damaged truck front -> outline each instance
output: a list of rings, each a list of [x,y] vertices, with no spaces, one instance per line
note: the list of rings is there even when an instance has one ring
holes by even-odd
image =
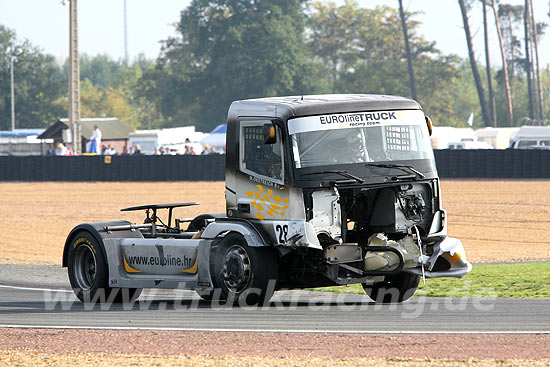
[[[226,191],[228,217],[246,218],[263,232],[279,252],[278,288],[299,288],[360,283],[371,298],[379,302],[402,302],[412,296],[422,278],[462,277],[471,270],[461,241],[447,236],[447,215],[442,206],[440,184],[430,140],[431,122],[415,101],[398,97],[361,95],[278,98],[235,102],[230,110],[228,140],[240,142],[228,151]]]

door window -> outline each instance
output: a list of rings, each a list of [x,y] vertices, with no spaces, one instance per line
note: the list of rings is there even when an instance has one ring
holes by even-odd
[[[241,167],[242,171],[257,176],[261,176],[269,179],[273,181],[283,182],[283,153],[280,130],[276,128],[276,138],[277,140],[275,144],[265,144],[263,136],[263,125],[271,121],[259,121],[257,122],[241,122]]]

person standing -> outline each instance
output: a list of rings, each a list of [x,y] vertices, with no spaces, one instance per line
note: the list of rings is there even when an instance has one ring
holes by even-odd
[[[67,149],[64,145],[63,143],[59,142],[56,150],[55,153],[56,156],[65,156],[67,153]]]
[[[99,149],[101,142],[102,135],[101,131],[96,124],[95,126],[94,124],[94,129],[91,135],[90,140],[91,144],[89,153],[93,153],[100,154]]]

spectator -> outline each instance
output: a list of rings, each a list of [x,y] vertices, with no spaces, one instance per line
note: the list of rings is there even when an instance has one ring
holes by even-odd
[[[165,150],[163,146],[160,146],[158,153],[160,155],[164,155],[166,154]]]
[[[136,144],[134,148],[133,156],[134,155],[142,155],[141,148],[139,144]]]
[[[206,155],[210,154],[209,149],[210,148],[209,144],[205,144],[204,147],[203,152],[202,150],[201,155]]]
[[[101,142],[102,134],[100,130],[96,124],[90,138],[90,148],[89,153],[94,153],[98,154],[99,152],[98,150],[100,146]]]
[[[55,155],[56,154],[55,150],[53,146],[53,144],[50,144],[47,151],[46,155],[51,156]]]
[[[118,153],[116,149],[111,146],[113,145],[109,144],[105,151],[105,154],[108,155],[117,155]]]
[[[107,147],[105,145],[101,145],[101,154],[104,155],[108,155]]]
[[[62,142],[58,143],[57,150],[56,148],[55,155],[58,156],[65,156],[67,153],[67,149]]]
[[[184,155],[195,155],[195,151],[194,153],[193,149],[191,145],[185,145],[185,150]],[[186,140],[188,140],[187,138]]]
[[[214,146],[212,146],[210,151],[209,154],[219,154]]]
[[[69,144],[67,147],[67,151],[65,155],[68,156],[73,156],[75,155],[73,149],[72,145]]]

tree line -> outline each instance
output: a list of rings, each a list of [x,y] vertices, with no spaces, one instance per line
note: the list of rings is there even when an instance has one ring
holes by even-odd
[[[516,126],[524,124],[543,124],[550,111],[547,94],[550,87],[550,71],[540,63],[538,46],[547,26],[545,22],[536,22],[532,0],[526,0],[522,6],[494,0],[447,0],[461,12],[470,57],[464,60],[453,54],[445,54],[419,33],[418,13],[405,11],[401,0],[395,0],[395,7],[381,6],[371,9],[362,8],[353,0],[338,4],[326,1],[286,0],[194,0],[181,12],[174,36],[163,41],[159,57],[153,61],[141,56],[129,64],[115,60],[106,55],[81,56],[81,117],[100,117],[115,116],[132,128],[153,128],[195,125],[198,130],[207,131],[225,121],[228,106],[233,100],[271,96],[331,93],[368,93],[400,95],[417,99],[438,126],[465,126],[471,112],[482,118],[474,120],[476,126]],[[53,57],[44,53],[28,41],[19,41],[14,31],[0,25],[0,131],[10,128],[10,60],[14,63],[16,128],[45,128],[67,113],[68,64],[59,65]],[[483,14],[484,45],[474,45],[469,17],[477,11]],[[498,39],[502,67],[493,67],[489,50],[489,38]],[[485,74],[479,72],[484,65],[476,59],[477,49],[484,49]],[[494,22],[498,35],[489,35],[489,22]]]

